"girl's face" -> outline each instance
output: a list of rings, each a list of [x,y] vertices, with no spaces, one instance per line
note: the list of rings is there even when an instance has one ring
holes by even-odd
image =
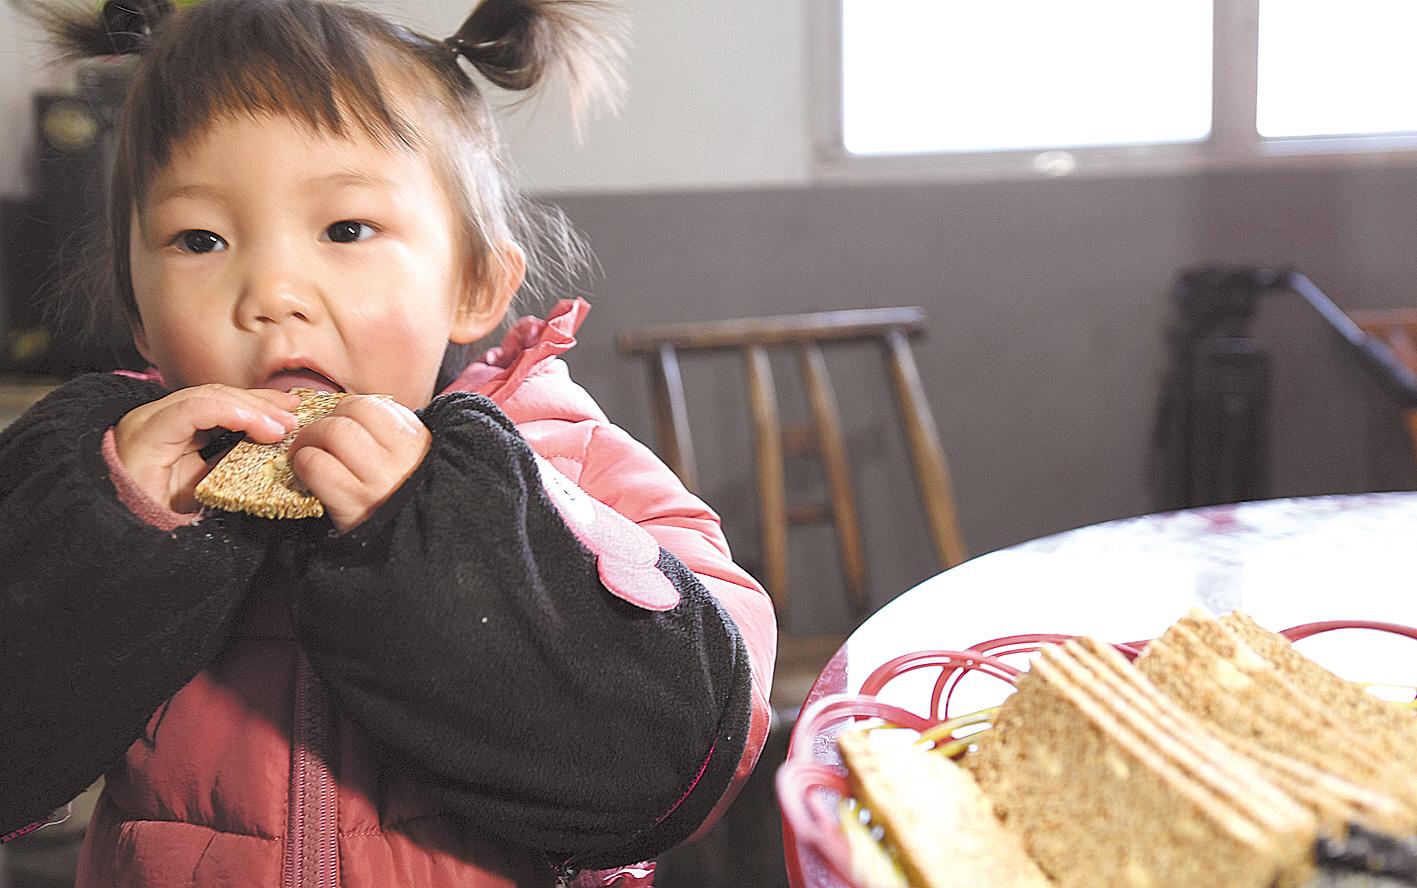
[[[493,286],[480,288],[468,279],[453,208],[429,160],[421,152],[384,148],[355,125],[350,138],[318,132],[285,117],[220,117],[177,149],[152,183],[145,203],[134,212],[130,249],[132,280],[139,318],[133,332],[140,351],[174,388],[213,382],[244,388],[289,388],[299,385],[361,393],[384,393],[414,410],[429,403],[447,343],[475,341],[497,325],[519,280],[520,252],[510,246],[506,257],[517,271]]]

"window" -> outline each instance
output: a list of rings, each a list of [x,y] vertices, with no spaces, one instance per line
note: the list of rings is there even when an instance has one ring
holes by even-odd
[[[998,0],[833,0],[835,20],[820,35],[830,43],[831,101],[826,161],[854,167],[928,163],[947,169],[1024,169],[1057,174],[1079,168],[1170,166],[1256,159],[1274,155],[1417,149],[1417,54],[1409,49],[1417,30],[1417,2],[1407,0]]]
[[[1210,0],[1067,0],[843,0],[843,141],[853,154],[952,152],[1201,141],[1210,134],[1211,30]]]
[[[1407,0],[1265,0],[1260,4],[1258,61],[1257,128],[1260,136],[1272,138],[1417,132],[1417,54],[1412,53],[1412,36],[1417,33],[1417,4]]]

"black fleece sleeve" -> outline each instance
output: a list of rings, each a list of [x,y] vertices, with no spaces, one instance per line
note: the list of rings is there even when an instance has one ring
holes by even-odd
[[[149,716],[205,665],[218,649],[264,549],[254,538],[235,532],[219,517],[167,533],[141,522],[117,499],[102,452],[103,435],[124,413],[165,393],[157,384],[111,374],[93,374],[65,384],[0,433],[0,835],[42,818],[80,793],[115,762],[140,735]]]
[[[309,657],[346,712],[386,748],[389,765],[411,773],[477,829],[514,844],[539,848],[569,867],[606,867],[648,859],[691,835],[729,784],[745,743],[749,718],[750,676],[746,649],[734,623],[693,573],[662,549],[658,567],[681,595],[669,611],[647,611],[611,594],[599,581],[595,556],[575,537],[543,489],[534,455],[507,418],[485,397],[456,393],[438,399],[422,413],[434,439],[429,455],[413,476],[363,526],[320,543],[309,566],[294,618]]]

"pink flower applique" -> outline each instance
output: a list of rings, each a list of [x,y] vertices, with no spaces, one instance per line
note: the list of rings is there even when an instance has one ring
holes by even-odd
[[[537,460],[545,489],[568,527],[596,558],[598,574],[603,585],[614,595],[641,608],[654,611],[666,611],[676,607],[680,598],[679,592],[659,568],[660,548],[655,538],[642,528],[580,489],[550,463],[538,455]]]

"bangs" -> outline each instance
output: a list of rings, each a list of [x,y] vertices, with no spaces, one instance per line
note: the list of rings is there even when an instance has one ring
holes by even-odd
[[[287,0],[244,0],[198,4],[175,16],[146,57],[124,113],[129,117],[135,191],[140,198],[153,174],[169,161],[174,145],[198,133],[214,119],[247,115],[282,115],[320,131],[348,137],[354,125],[385,146],[420,147],[425,140],[410,117],[395,110],[380,83],[380,72],[405,72],[410,55],[426,63],[436,50],[432,42],[354,8],[334,10],[319,3],[292,3]]]

